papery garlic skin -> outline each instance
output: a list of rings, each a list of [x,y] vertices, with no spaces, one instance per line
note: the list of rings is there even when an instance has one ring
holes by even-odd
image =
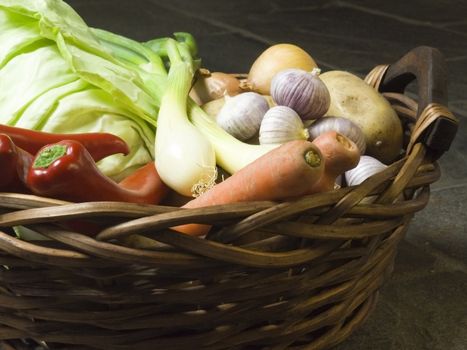
[[[358,165],[354,168],[345,172],[345,179],[348,186],[355,186],[359,185],[368,178],[382,171],[387,168],[387,166],[375,158],[370,156],[364,155],[360,157]]]
[[[316,67],[311,73],[300,69],[288,69],[281,71],[274,76],[271,83],[271,95],[276,103],[279,105],[287,106],[295,110],[303,120],[317,119],[321,117],[328,111],[330,104],[330,95],[326,86],[319,77],[320,69]]]
[[[281,144],[288,141],[304,139],[305,140],[309,138],[308,131],[304,126],[301,118],[294,110],[286,106],[276,106],[269,109],[264,116],[259,131],[259,144]]]
[[[253,92],[246,92],[232,97],[225,96],[226,102],[219,112],[216,119],[219,126],[237,139],[244,141],[253,137],[258,131],[262,120],[269,107],[267,100],[260,94]]]
[[[365,154],[366,147],[365,136],[363,132],[359,126],[350,120],[345,118],[339,117],[333,117],[324,117],[319,119],[314,122],[308,127],[308,131],[310,136],[310,141],[311,141],[320,135],[328,131],[333,130],[347,137],[353,141],[359,149],[361,155]]]

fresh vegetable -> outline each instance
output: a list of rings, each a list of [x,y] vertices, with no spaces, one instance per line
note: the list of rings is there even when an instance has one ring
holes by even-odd
[[[262,120],[259,132],[259,140],[260,144],[280,144],[294,140],[306,140],[309,138],[308,131],[304,126],[301,118],[294,110],[286,106],[276,106],[269,109]]]
[[[156,204],[160,203],[170,191],[169,187],[164,183],[157,172],[154,162],[149,162],[119,182],[119,186],[124,189],[130,191],[134,191],[140,193],[141,197],[143,198],[142,203]]]
[[[154,156],[154,142],[155,128],[161,95],[167,75],[161,58],[143,44],[101,31],[90,29],[82,19],[71,7],[61,0],[24,0],[18,1],[0,0],[1,45],[0,60],[0,124],[8,125],[54,133],[74,133],[105,132],[113,134],[124,140],[131,149],[127,157],[120,154],[103,159],[98,166],[106,175],[119,178],[152,160]]]
[[[200,75],[197,79],[190,92],[190,96],[197,104],[202,105],[210,101],[226,96],[235,96],[243,92],[238,79],[233,75],[221,72],[212,72],[207,75]]]
[[[239,140],[229,134],[219,126],[214,118],[206,114],[201,107],[189,98],[188,103],[188,116],[190,121],[204,136],[211,144],[214,149],[217,165],[229,173],[234,173],[255,160],[277,146],[261,145],[250,145]],[[182,107],[186,100],[186,81],[191,79],[196,62],[187,50],[183,42],[179,43],[175,46],[173,40],[167,38],[162,46],[159,41],[156,46],[160,51],[164,51],[170,61],[170,67],[174,69],[172,82],[175,86],[176,74],[184,82],[172,88],[178,92],[167,92],[166,96],[177,95],[177,99],[167,98],[166,108],[170,111],[175,99],[180,118],[175,119],[186,125],[185,113]],[[168,177],[177,174],[176,176],[188,178],[186,173],[181,172],[171,167],[175,159],[169,157],[161,150],[161,154],[156,157],[156,166],[163,180],[170,186]],[[214,183],[215,175],[210,164],[204,168],[206,176],[192,192],[187,184],[192,181],[180,182],[185,185],[185,195],[192,196],[193,192],[202,192]],[[182,145],[186,149],[191,141],[196,145],[194,149],[199,151],[204,148],[203,143],[199,143],[194,140],[187,141],[185,137],[177,144],[175,139],[161,141],[160,137],[156,137],[156,145],[165,142],[175,145],[174,151]],[[157,165],[162,156],[166,156],[167,173],[165,178]],[[177,157],[183,163],[177,162],[180,166],[188,166],[189,153],[182,156],[177,152]],[[161,121],[162,107],[158,122],[158,134],[161,129]],[[171,134],[161,132],[163,136],[169,138]],[[184,132],[178,130],[177,134],[183,136]],[[166,117],[165,121],[174,120]],[[197,162],[196,167],[203,163]],[[162,127],[170,131],[169,127]],[[190,171],[196,168],[193,165]],[[187,128],[191,127],[187,123]],[[206,151],[206,155],[211,152]]]
[[[350,120],[342,117],[332,117],[330,116],[325,118],[321,118],[315,121],[308,127],[309,139],[311,141],[320,135],[326,132],[333,130],[345,136],[351,140],[356,144],[359,149],[361,155],[365,154],[366,146],[365,137],[360,127],[356,124]]]
[[[225,104],[228,99],[228,97],[223,97],[211,101],[204,104],[201,107],[204,112],[210,116],[216,118],[219,112]],[[267,95],[260,95],[265,98],[268,104],[269,108],[274,106],[276,105],[271,96]]]
[[[320,179],[313,186],[310,191],[310,193],[330,191],[335,188],[337,178],[348,170],[352,169],[358,164],[360,156],[359,150],[355,143],[343,135],[334,131],[329,131],[318,136],[312,143],[319,149],[323,156],[324,162],[324,172]]]
[[[154,167],[149,166],[143,167],[123,181],[120,185],[100,172],[91,156],[81,143],[71,140],[64,140],[57,143],[46,146],[37,153],[29,170],[26,183],[33,193],[54,198],[76,202],[95,201],[117,201],[155,204],[167,191],[166,187],[160,180]]]
[[[0,133],[0,167],[1,171],[0,180],[0,191],[19,192],[23,193],[28,191],[25,185],[26,181],[26,177],[28,169],[32,162],[33,156],[15,145],[12,140],[8,135]]]
[[[311,71],[318,66],[317,65],[313,58],[305,51],[296,45],[285,43],[273,45],[261,53],[261,55],[253,63],[248,74],[247,82],[252,90],[265,95],[270,95],[270,88],[273,77],[280,71],[290,68],[295,68],[302,69],[306,71]]]
[[[318,148],[310,142],[302,140],[296,140],[284,144],[261,157],[222,182],[217,184],[209,190],[186,204],[183,208],[194,208],[248,201],[275,200],[283,200],[303,195],[309,192],[311,187],[321,178],[324,168],[324,162]],[[192,224],[177,226],[175,229],[181,232],[192,235],[203,235],[210,229],[210,225]]]
[[[372,87],[367,84],[360,78],[348,72],[340,71],[329,71],[320,75],[321,79],[326,85],[331,95],[331,105],[326,115],[343,117],[349,119],[359,126],[365,135],[366,149],[366,154],[374,157],[387,164],[395,160],[401,152],[403,139],[403,132],[401,123],[396,113],[386,99]]]
[[[271,83],[271,95],[275,102],[279,105],[287,106],[295,110],[303,120],[317,119],[323,116],[327,111],[330,105],[330,95],[326,86],[319,77],[320,69],[316,68],[309,72],[299,69],[292,68],[281,71],[274,76]]]
[[[193,102],[190,102],[188,106],[189,117],[191,121],[213,145],[215,152],[217,164],[231,175],[235,173],[260,157],[277,147],[277,145],[255,145],[242,142],[229,134],[218,125],[215,119],[206,114],[201,108]]]
[[[177,46],[174,40],[168,40],[167,45],[167,50],[171,63],[166,90],[163,96],[159,113],[155,144],[156,154],[155,164],[158,172],[164,182],[171,188],[182,195],[189,196],[196,195],[213,185],[216,178],[216,163],[214,149],[209,141],[189,120],[187,114],[187,100],[194,72],[189,54],[183,51],[183,47]]]
[[[246,92],[232,97],[225,97],[226,101],[225,103],[217,115],[217,123],[226,131],[231,135],[240,140],[245,141],[253,137],[258,132],[262,120],[265,114],[268,110],[269,106],[265,98],[260,94],[253,92]]]
[[[359,162],[356,167],[345,172],[345,179],[348,186],[354,186],[359,185],[369,177],[387,168],[387,166],[376,159],[366,155],[360,157]]]
[[[40,149],[46,145],[58,142],[65,139],[74,140],[80,142],[88,151],[96,162],[108,156],[119,153],[126,155],[130,152],[128,146],[120,137],[107,133],[92,133],[70,134],[62,134],[50,133],[9,126],[0,124],[0,133],[4,133],[10,137],[16,146],[32,154],[36,154]]]

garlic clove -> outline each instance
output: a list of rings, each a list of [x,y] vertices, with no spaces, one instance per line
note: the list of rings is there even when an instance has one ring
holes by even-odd
[[[220,110],[216,119],[219,126],[236,138],[243,141],[247,140],[254,136],[258,131],[262,120],[269,107],[267,100],[260,94],[253,92],[247,92],[231,97],[225,96],[225,103]]]
[[[281,144],[288,141],[304,139],[303,140],[308,139],[308,131],[304,126],[300,116],[292,109],[286,106],[276,106],[269,109],[264,116],[259,129],[259,144]]]
[[[387,166],[375,158],[370,156],[364,155],[360,157],[360,161],[356,167],[345,172],[345,179],[348,186],[355,186],[359,185],[368,178],[384,170]]]
[[[310,141],[311,141],[320,135],[326,132],[333,130],[344,135],[350,139],[356,144],[359,149],[361,155],[365,154],[366,147],[365,136],[363,132],[359,126],[350,120],[342,117],[330,117],[324,117],[319,119],[314,122],[308,127],[308,131],[310,136]]]
[[[287,106],[295,110],[303,120],[316,119],[321,117],[328,111],[330,104],[330,95],[326,86],[319,77],[320,69],[315,67],[311,73],[300,69],[288,69],[281,71],[274,76],[271,83],[271,95],[277,104]]]

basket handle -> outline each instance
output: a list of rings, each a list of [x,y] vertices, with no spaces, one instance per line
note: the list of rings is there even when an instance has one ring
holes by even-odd
[[[447,70],[444,57],[440,51],[434,48],[426,46],[421,46],[411,50],[396,62],[386,69],[378,88],[380,92],[404,92],[409,83],[416,79],[418,87],[418,101],[417,120],[409,147],[409,151],[416,142],[422,142],[429,150],[433,158],[437,159],[450,147],[458,128],[458,120],[446,107],[448,102],[447,75]]]

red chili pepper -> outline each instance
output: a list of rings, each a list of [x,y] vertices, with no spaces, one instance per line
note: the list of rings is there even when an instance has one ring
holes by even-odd
[[[33,156],[15,145],[10,137],[5,134],[0,134],[0,191],[19,192],[24,193],[29,191],[25,185],[27,172],[31,164],[32,164]]]
[[[126,155],[129,153],[129,148],[125,141],[115,135],[108,133],[89,133],[67,134],[60,134],[50,133],[15,127],[0,124],[0,133],[8,134],[16,145],[31,154],[36,154],[41,148],[49,144],[53,144],[63,140],[74,140],[83,144],[96,162],[108,156],[119,153]]]
[[[167,186],[163,184],[155,169],[154,165],[144,167],[118,184],[100,172],[91,156],[84,146],[77,141],[69,140],[64,140],[54,144],[46,146],[39,151],[30,168],[27,179],[27,186],[36,194],[75,202],[92,201],[118,201],[155,204],[167,193]]]

